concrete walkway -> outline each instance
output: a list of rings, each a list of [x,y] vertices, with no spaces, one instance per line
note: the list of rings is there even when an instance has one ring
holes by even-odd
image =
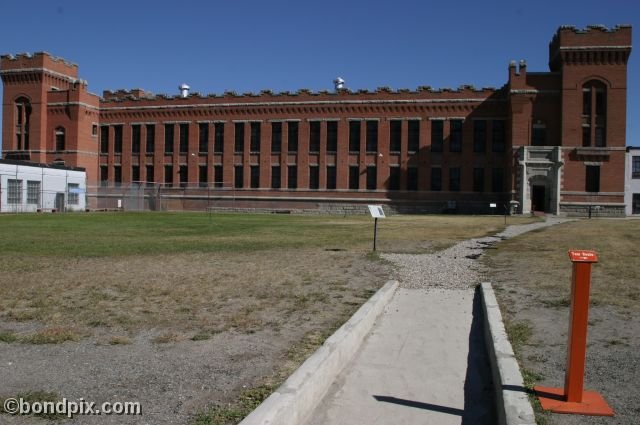
[[[412,289],[400,288],[374,326],[358,353],[333,384],[328,394],[316,409],[307,425],[395,424],[432,424],[436,425],[459,424],[496,424],[490,371],[482,331],[482,310],[478,293],[471,289]]]

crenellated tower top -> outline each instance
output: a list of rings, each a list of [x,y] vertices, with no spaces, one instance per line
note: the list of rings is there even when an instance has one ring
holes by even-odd
[[[557,31],[549,45],[549,66],[552,71],[557,72],[565,65],[580,64],[584,65],[595,64],[617,64],[626,65],[631,50],[632,40],[632,29],[630,25],[617,25],[612,28],[608,28],[603,25],[590,25],[583,29],[579,29],[573,26],[563,25]]]

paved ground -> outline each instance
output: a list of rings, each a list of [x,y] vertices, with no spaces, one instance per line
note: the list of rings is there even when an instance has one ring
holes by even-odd
[[[343,424],[438,424],[495,424],[490,373],[483,343],[479,301],[473,289],[457,290],[452,289],[434,290],[400,288],[397,292],[384,313],[374,327],[357,356],[339,377],[312,417],[308,425]]]
[[[333,384],[330,391],[313,414],[307,425],[404,424],[435,424],[492,425],[496,423],[495,403],[490,368],[483,339],[482,310],[478,292],[472,287],[484,279],[484,272],[475,260],[496,243],[529,231],[553,225],[567,220],[548,216],[545,221],[524,225],[510,226],[498,235],[464,241],[452,247],[434,254],[384,254],[383,257],[396,265],[400,287],[362,346],[361,350]]]

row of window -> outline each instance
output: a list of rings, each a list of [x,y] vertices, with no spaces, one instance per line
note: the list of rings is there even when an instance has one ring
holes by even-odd
[[[7,179],[7,204],[23,204],[23,180],[19,179]],[[28,204],[39,205],[41,200],[41,182],[37,181],[27,180],[27,194],[26,203]],[[68,183],[67,188],[67,203],[71,205],[79,205],[79,193],[78,195],[79,184],[73,183]]]
[[[378,188],[377,166],[368,166],[363,170],[358,166],[349,166],[348,187],[351,191],[361,189],[374,190]],[[448,186],[443,185],[443,171],[441,167],[431,167],[430,191],[437,191],[445,190],[454,191],[461,191],[462,167],[448,167]],[[500,192],[504,191],[504,168],[491,168],[491,192]],[[486,191],[485,181],[488,169],[478,167],[473,169],[473,191],[482,192]],[[390,166],[387,190],[401,190],[401,168],[397,166]],[[320,189],[320,166],[311,164],[308,168],[308,189],[315,190]],[[408,167],[406,171],[406,190],[417,191],[419,179],[417,167]],[[282,186],[282,176],[281,165],[270,166],[270,188],[279,190]],[[298,189],[298,166],[290,164],[287,168],[286,189]],[[337,189],[336,180],[337,174],[335,165],[328,165],[325,170],[325,186],[327,190]],[[250,165],[249,170],[249,188],[260,188],[260,178],[261,170],[259,165]],[[233,188],[244,188],[244,179],[245,167],[241,165],[234,165]],[[222,165],[214,165],[213,188],[225,188]],[[209,170],[207,165],[200,165],[198,169],[198,182],[200,186],[207,187],[209,180]],[[174,166],[168,163],[164,168],[164,185],[170,188],[174,182]],[[188,186],[188,166],[180,165],[177,171],[179,175],[178,179],[181,186]],[[113,167],[113,181],[117,186],[122,183],[122,167],[117,165]],[[145,165],[145,182],[154,182],[155,167],[151,165]],[[131,181],[136,182],[142,181],[140,171],[140,166],[134,165],[131,171]],[[105,186],[108,181],[108,166],[101,166],[101,181]],[[365,186],[361,187],[361,177],[364,173]]]
[[[491,152],[505,152],[505,120],[473,120],[473,152],[482,153],[487,151],[489,121],[491,124]],[[444,126],[445,122],[449,123],[448,151],[461,153],[463,145],[463,119],[448,120],[431,120],[431,144],[430,148],[432,152],[443,152],[445,148]],[[364,131],[364,149],[368,152],[377,152],[379,140],[379,122],[375,120],[349,121],[348,144],[350,152],[361,152],[361,136]],[[338,144],[338,121],[309,121],[309,152],[321,152],[321,125],[325,123],[325,151],[336,152]],[[283,149],[283,125],[287,125],[287,152],[298,153],[299,121],[288,121],[284,122],[271,122],[270,152],[279,154]],[[261,152],[262,122],[235,122],[234,127],[234,153],[241,153],[245,151],[245,125],[249,124],[249,151],[257,153]],[[178,127],[178,152],[185,154],[189,151],[189,123],[165,123],[164,128],[164,154],[173,154],[176,147],[175,134]],[[110,127],[113,128],[113,152],[122,154],[123,146],[123,125],[101,126],[100,153],[108,154],[110,146]],[[420,143],[420,120],[408,120],[407,129],[407,151],[412,152],[418,151]],[[391,152],[400,152],[402,140],[402,120],[390,120],[389,133],[389,148]],[[198,151],[204,153],[209,152],[211,127],[210,123],[198,123]],[[225,144],[225,123],[213,123],[213,152],[223,153]],[[141,152],[142,142],[142,124],[132,124],[131,129],[132,140],[131,151],[135,154]],[[155,152],[156,132],[156,124],[144,124],[146,129],[145,144],[145,152]]]

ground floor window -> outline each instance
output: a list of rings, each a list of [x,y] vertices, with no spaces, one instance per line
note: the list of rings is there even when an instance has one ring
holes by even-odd
[[[39,205],[40,201],[41,185],[41,181],[27,181],[27,203],[32,204]]]
[[[22,180],[12,179],[8,179],[7,184],[8,191],[7,198],[7,202],[10,204],[22,204]]]
[[[632,214],[640,214],[640,193],[634,193],[632,199]]]
[[[68,204],[71,205],[78,205],[79,203],[79,184],[72,183],[68,183]]]

